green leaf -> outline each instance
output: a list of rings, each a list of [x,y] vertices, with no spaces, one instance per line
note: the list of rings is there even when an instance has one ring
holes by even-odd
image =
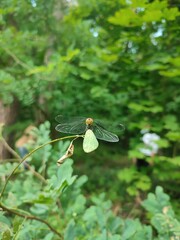
[[[30,210],[34,215],[42,215],[46,214],[49,210],[49,208],[46,204],[41,204],[35,203],[37,204],[33,204],[35,205],[31,207]],[[45,201],[43,202],[45,203]]]
[[[110,225],[110,229],[112,233],[117,233],[118,232],[118,228],[119,230],[122,225],[123,227],[123,220],[119,217],[117,217],[113,219]]]
[[[92,76],[89,72],[85,70],[81,70],[80,75],[80,77],[86,80],[90,80],[92,77]]]
[[[173,64],[174,66],[179,67],[180,67],[180,57],[174,57],[176,58],[171,58],[169,62]],[[172,10],[172,9],[171,8],[171,10]],[[179,14],[180,14],[180,13],[179,12]]]
[[[151,180],[148,176],[142,175],[141,177],[140,175],[138,182],[137,180],[135,184],[138,189],[144,191],[149,190],[151,186]]]
[[[141,26],[142,22],[142,18],[136,14],[134,10],[129,8],[125,9],[122,9],[116,12],[115,15],[108,18],[108,21],[113,24],[122,26],[131,27]]]
[[[76,239],[76,232],[75,221],[72,219],[68,224],[65,230],[64,239],[65,240],[71,240],[69,239],[74,240]]]
[[[85,208],[86,200],[86,199],[83,195],[79,194],[81,195],[78,195],[71,205],[70,209],[66,211],[69,213],[72,213],[70,214],[76,216],[83,213]]]
[[[96,208],[95,206],[92,206],[87,209],[86,210],[83,216],[83,220],[91,223],[92,224],[97,221]]]
[[[130,150],[128,153],[128,155],[131,159],[136,158],[143,159],[144,158],[144,154],[142,153],[138,150]]]
[[[166,19],[172,21],[176,19],[176,17],[180,16],[180,13],[177,7],[171,7],[173,8],[168,8],[164,10],[164,15]]]
[[[8,218],[4,216],[4,213],[0,211],[0,223],[3,223],[7,225],[8,226],[12,225],[11,224],[10,219],[8,219]]]
[[[106,97],[107,96],[109,91],[107,90],[109,89],[98,86],[94,86],[91,90],[90,92],[93,98],[99,98]]]
[[[173,141],[177,142],[175,141],[180,141],[180,133],[176,131],[177,132],[171,131],[169,131],[166,135],[166,136],[169,140]]]
[[[134,185],[129,185],[131,186],[127,187],[126,192],[127,190],[127,193],[131,196],[136,196],[140,193],[139,192],[136,186]]]
[[[142,18],[144,22],[161,21],[160,20],[162,19],[163,15],[163,13],[159,10],[153,10],[149,11],[147,10],[143,16]]]
[[[159,74],[166,77],[173,78],[171,77],[176,77],[180,76],[180,70],[178,69],[173,68],[175,69],[170,69],[166,71],[159,71]]]
[[[153,214],[160,213],[162,213],[163,209],[166,207],[170,208],[169,209],[169,214],[172,215],[174,214],[171,208],[169,200],[169,196],[163,192],[163,188],[159,186],[157,188],[156,186],[155,194],[151,193],[148,194],[148,198],[142,202],[142,206],[147,210]]]
[[[70,61],[80,53],[80,49],[72,49],[74,50],[70,49],[69,49],[67,53],[67,55],[62,57],[62,60],[65,61],[69,62]]]
[[[54,233],[51,232],[49,233],[45,236],[43,240],[52,240],[54,237]]]
[[[18,232],[21,227],[24,220],[21,218],[17,216],[16,216],[13,221],[13,233],[14,233]]]
[[[176,116],[174,115],[169,115],[171,114],[164,116],[163,121],[165,125],[164,124],[164,128],[174,131],[178,130],[179,129],[179,125],[178,125]]]
[[[9,229],[8,229],[4,231],[2,235],[2,240],[11,240],[12,238],[11,237],[11,233]]]
[[[161,236],[165,238],[169,236],[174,236],[176,240],[176,238],[180,237],[180,222],[174,218],[165,214],[161,214],[159,213],[152,217],[151,222],[154,227],[158,232]]]
[[[108,240],[107,234],[107,230],[105,229],[103,229],[101,234],[95,238],[98,240]]]
[[[125,168],[119,171],[118,176],[119,179],[124,181],[128,183],[129,183],[136,178],[136,176],[137,172],[135,168],[131,167],[132,168]]]
[[[169,144],[168,140],[164,139],[161,139],[157,141],[156,142],[160,148],[165,148],[169,147],[170,144]]]
[[[136,222],[135,222],[132,220],[127,220],[126,219],[125,224],[122,234],[122,239],[125,240],[132,239],[134,234],[135,234],[137,230],[136,227]]]

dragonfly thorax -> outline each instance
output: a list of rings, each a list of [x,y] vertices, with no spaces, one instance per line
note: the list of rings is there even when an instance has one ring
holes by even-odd
[[[91,118],[87,118],[86,120],[86,124],[87,126],[91,126],[93,123],[93,119]]]

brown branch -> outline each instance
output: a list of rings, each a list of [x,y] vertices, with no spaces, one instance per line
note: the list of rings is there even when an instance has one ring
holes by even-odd
[[[10,147],[4,138],[1,138],[1,140],[6,149],[16,158],[17,158],[19,162],[22,161],[22,158]],[[44,183],[46,183],[46,181],[44,177],[33,169],[27,162],[24,163],[25,165],[28,169],[29,170],[33,173],[33,175],[37,177],[39,179]]]
[[[32,215],[28,215],[20,213],[7,207],[3,204],[0,201],[0,206],[3,210],[8,212],[27,219],[34,220],[41,222],[47,225],[50,230],[60,237],[60,239],[63,239],[63,236],[58,231],[57,232],[55,228],[50,225],[47,221]]]

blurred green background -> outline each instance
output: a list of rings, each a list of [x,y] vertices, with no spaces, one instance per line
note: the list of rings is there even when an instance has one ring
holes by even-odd
[[[120,137],[120,141],[116,144],[100,142],[100,147],[94,152],[88,155],[82,151],[82,141],[77,141],[73,158],[75,160],[74,169],[77,174],[86,174],[89,180],[83,190],[87,196],[95,193],[106,192],[115,205],[119,199],[124,206],[123,213],[133,205],[133,201],[138,197],[143,199],[147,192],[155,189],[156,185],[161,185],[170,196],[177,211],[179,211],[178,202],[180,195],[179,185],[180,181],[179,169],[180,165],[180,128],[179,124],[180,94],[179,80],[180,76],[180,2],[176,0],[148,0],[86,0],[46,0],[0,0],[0,121],[5,124],[4,135],[12,148],[14,148],[16,140],[22,135],[25,128],[31,124],[38,126],[46,121],[50,122],[50,134],[51,139],[62,136],[53,129],[56,125],[55,117],[59,114],[69,117],[78,116],[93,117],[107,122],[107,126],[122,124],[126,127],[124,133],[114,132]],[[151,132],[158,134],[161,138],[158,142],[160,151],[153,157],[146,157],[138,151],[141,144],[141,129],[147,129]],[[135,163],[139,159],[150,163],[150,165],[138,171]],[[10,158],[1,144],[0,149],[1,159]],[[144,214],[136,209],[132,214],[140,216]],[[49,162],[53,159],[51,155],[46,158]],[[35,167],[39,171],[38,158]]]

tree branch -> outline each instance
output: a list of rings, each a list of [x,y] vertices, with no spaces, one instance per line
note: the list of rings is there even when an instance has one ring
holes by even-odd
[[[16,158],[17,158],[21,163],[22,159],[9,145],[4,138],[1,138],[1,140],[6,149]],[[44,183],[46,183],[46,181],[44,177],[33,169],[26,161],[25,165],[28,169],[29,170],[34,174],[32,175],[34,175]]]
[[[57,231],[56,230],[56,229],[51,226],[47,221],[32,215],[28,215],[21,213],[18,212],[7,207],[2,203],[0,201],[0,206],[3,210],[16,215],[24,218],[38,221],[43,223],[47,225],[50,230],[60,237],[60,239],[63,239],[63,236]]]

